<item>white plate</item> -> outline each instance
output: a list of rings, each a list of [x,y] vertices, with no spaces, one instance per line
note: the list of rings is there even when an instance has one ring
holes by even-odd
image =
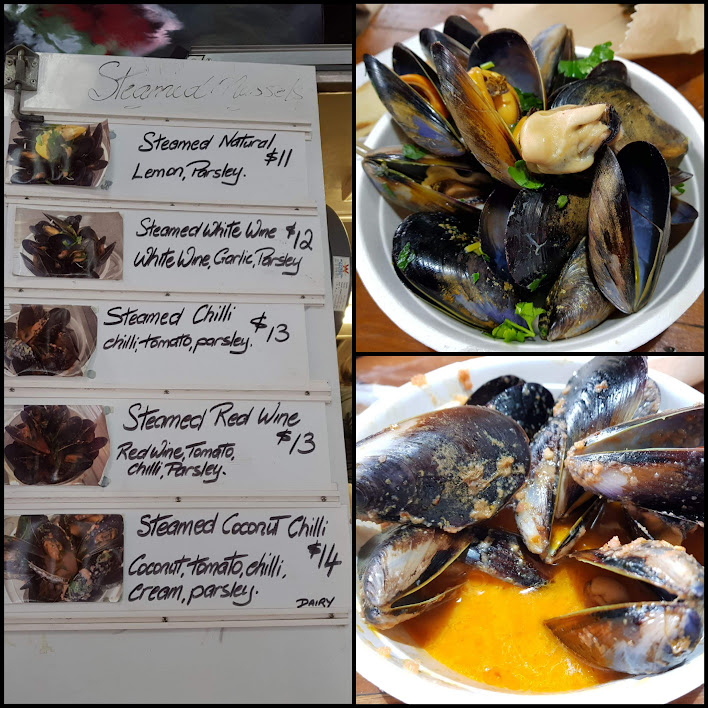
[[[695,176],[687,182],[683,199],[698,209],[699,215],[690,232],[677,246],[667,253],[656,290],[649,304],[637,313],[608,320],[589,332],[568,340],[547,342],[540,339],[510,344],[494,339],[441,313],[405,288],[394,271],[391,261],[392,236],[402,217],[380,196],[363,171],[361,160],[357,159],[357,270],[370,295],[392,321],[411,336],[436,351],[475,352],[481,351],[526,352],[631,351],[659,334],[681,316],[703,291],[703,218],[704,152],[703,121],[697,112],[674,88],[651,72],[630,61],[621,59],[627,67],[633,89],[648,102],[654,111],[689,137],[689,150],[680,167]],[[380,119],[366,140],[367,146],[374,148],[410,142],[387,115]],[[415,36],[404,43],[417,53],[423,55]],[[362,64],[357,66],[357,87],[366,80]],[[376,56],[391,67],[391,50]],[[588,48],[576,47],[577,56],[585,57],[589,52]]]
[[[703,683],[703,639],[687,663],[666,673],[643,677],[631,677],[577,691],[556,693],[522,693],[502,690],[465,678],[441,665],[426,653],[411,644],[395,641],[367,625],[357,612],[356,637],[356,670],[381,689],[406,703],[517,703],[522,695],[524,703],[617,703],[660,704],[679,698]],[[500,375],[513,374],[544,385],[557,397],[573,373],[588,357],[568,357],[555,356],[541,359],[537,357],[486,357],[450,365],[426,374],[424,386],[405,385],[399,388],[398,395],[389,397],[372,406],[357,417],[357,438],[361,439],[405,418],[435,409],[456,396],[470,394],[461,386],[458,371],[467,371],[474,390],[487,381]],[[703,403],[703,395],[670,376],[651,370],[650,375],[660,387],[662,399],[661,411]],[[357,522],[357,549],[371,536],[370,525]],[[404,667],[405,660],[412,660],[420,666],[416,674]],[[405,634],[405,622],[396,628]],[[391,650],[388,658],[381,653],[382,649]]]

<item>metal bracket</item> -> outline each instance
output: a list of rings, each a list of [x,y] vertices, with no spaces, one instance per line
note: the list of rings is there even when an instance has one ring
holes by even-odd
[[[39,63],[39,55],[24,45],[17,45],[6,53],[4,76],[4,89],[14,89],[15,93],[13,111],[14,116],[20,121],[38,123],[44,122],[44,116],[22,113],[20,109],[21,91],[36,91],[38,83]]]

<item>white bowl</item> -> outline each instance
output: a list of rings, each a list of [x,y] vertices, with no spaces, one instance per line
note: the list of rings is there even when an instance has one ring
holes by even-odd
[[[687,236],[667,253],[656,290],[649,304],[637,313],[608,320],[585,334],[566,340],[547,342],[537,337],[532,341],[508,344],[490,337],[443,314],[405,288],[394,271],[391,261],[392,236],[401,218],[386,200],[381,197],[364,173],[359,159],[357,165],[357,271],[373,299],[392,321],[411,336],[436,351],[475,352],[481,351],[526,352],[630,351],[655,337],[680,317],[703,292],[703,217],[704,153],[703,120],[694,108],[674,88],[651,72],[628,60],[619,59],[626,65],[633,89],[648,102],[654,111],[689,137],[689,150],[680,168],[695,175],[687,184],[683,199],[698,209],[699,216]],[[368,147],[375,148],[409,142],[387,114],[380,119],[366,140]],[[422,52],[416,37],[403,43],[421,56]],[[391,50],[376,56],[391,67]],[[357,65],[357,86],[365,80],[363,66]],[[576,47],[577,55],[583,57],[589,54],[588,48]]]
[[[554,693],[523,693],[495,688],[466,678],[447,668],[413,645],[393,640],[366,624],[357,612],[356,637],[356,670],[381,689],[406,703],[518,703],[520,699],[525,703],[620,703],[655,704],[668,702],[686,694],[703,683],[703,639],[686,664],[665,673],[642,677],[630,677],[577,691]],[[426,374],[424,386],[415,386],[409,383],[399,388],[398,395],[389,397],[372,406],[357,417],[357,438],[361,439],[405,418],[432,410],[460,395],[469,395],[460,382],[458,371],[467,371],[474,390],[487,381],[500,375],[513,374],[545,386],[557,397],[571,375],[588,357],[566,357],[554,356],[541,359],[537,357],[486,357],[449,365]],[[703,403],[703,395],[668,375],[650,370],[650,375],[659,386],[662,398],[661,411]],[[371,524],[357,522],[357,550],[372,535]],[[407,659],[419,664],[418,674],[409,670],[403,665]],[[405,632],[405,622],[395,629]],[[389,657],[382,654],[381,649],[390,650]]]

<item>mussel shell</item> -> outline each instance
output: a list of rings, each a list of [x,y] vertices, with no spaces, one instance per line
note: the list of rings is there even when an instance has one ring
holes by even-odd
[[[522,189],[514,200],[507,222],[505,249],[509,271],[514,282],[526,288],[544,276],[547,283],[553,282],[580,241],[586,236],[590,199],[587,187],[579,183],[566,185],[561,189],[550,185],[537,190]],[[569,198],[564,208],[557,207],[557,201],[562,194]]]
[[[626,66],[623,62],[616,60],[602,62],[591,70],[586,79],[608,78],[620,81],[630,87],[631,85]]]
[[[675,545],[682,544],[686,536],[696,528],[699,524],[683,519],[679,519],[672,516],[640,507],[630,503],[624,503],[622,507],[625,514],[626,525],[633,538],[645,538],[651,540],[663,540]]]
[[[401,43],[395,43],[392,52],[392,63],[393,71],[399,76],[413,74],[422,76],[428,79],[435,87],[439,92],[439,81],[436,73],[430,65],[419,57],[411,50]]]
[[[507,223],[508,217],[518,192],[505,185],[499,185],[491,193],[485,202],[480,219],[479,234],[483,252],[490,256],[493,269],[499,277],[507,281],[511,281],[506,251]]]
[[[588,228],[589,235],[588,248],[593,274],[601,293],[624,313],[635,312],[648,303],[655,289],[668,245],[670,233],[670,189],[668,173],[665,163],[657,148],[647,142],[635,142],[623,148],[617,156],[606,148],[598,164],[591,195]]]
[[[357,443],[357,458],[355,492],[357,513],[376,521],[412,522],[454,531],[491,517],[503,506],[522,483],[528,471],[530,462],[528,440],[521,427],[501,413],[480,406],[462,406],[424,414],[404,421]]]
[[[469,48],[457,40],[443,32],[429,28],[425,28],[419,31],[419,40],[424,53],[427,59],[432,62],[432,45],[437,42],[441,44],[455,57],[458,62],[464,66],[467,61],[469,53]]]
[[[524,384],[525,381],[513,375],[507,375],[498,377],[487,382],[481,386],[467,398],[465,405],[485,405],[496,396],[509,388],[518,384]]]
[[[671,225],[676,226],[684,224],[692,224],[698,218],[698,212],[693,206],[677,198],[672,196],[670,202]]]
[[[443,33],[457,41],[468,49],[481,37],[482,33],[463,16],[453,15],[448,17],[445,21],[443,29]]]
[[[375,90],[394,120],[414,143],[435,154],[446,156],[462,156],[467,152],[448,122],[441,116],[412,88],[403,81],[393,72],[371,55],[364,55],[364,61],[368,75]]]
[[[588,495],[587,499],[579,498],[578,502],[573,506],[572,513],[573,517],[577,512],[577,516],[569,528],[555,524],[555,518],[551,530],[551,538],[548,547],[542,557],[545,563],[554,564],[568,555],[576,544],[593,525],[602,513],[606,502],[603,498]]]
[[[521,326],[527,325],[515,312],[517,299],[512,285],[498,279],[482,257],[465,249],[475,242],[473,233],[477,225],[470,221],[464,222],[451,216],[435,213],[419,213],[408,216],[398,227],[393,238],[392,258],[395,271],[406,287],[446,314],[466,324],[488,330],[492,330],[507,319]],[[410,258],[403,259],[407,248]],[[408,261],[401,269],[402,260]]]
[[[558,73],[558,63],[562,60],[573,60],[575,55],[572,31],[563,24],[554,24],[539,33],[530,43],[531,48],[536,58],[543,79],[546,96],[570,80]]]
[[[635,414],[634,418],[636,419],[652,415],[658,412],[661,401],[661,393],[656,383],[651,378],[647,378],[641,402]]]
[[[514,30],[506,29],[499,29],[482,36],[475,43],[470,50],[467,65],[468,70],[491,61],[494,65],[493,71],[505,77],[511,86],[523,92],[531,93],[541,100],[544,110],[546,106],[546,94],[540,69],[533,51],[523,36]]]
[[[491,107],[482,93],[456,58],[439,43],[435,43],[432,48],[433,58],[440,82],[441,94],[467,147],[487,171],[496,179],[515,189],[520,187],[509,175],[507,169],[521,159],[517,146],[511,133],[498,112]]]
[[[666,602],[645,602],[641,603],[627,603],[588,609],[544,621],[555,636],[584,661],[596,667],[634,674],[649,674],[662,672],[684,663],[690,653],[697,645],[702,635],[703,622],[699,612],[691,606]]]
[[[487,528],[483,525],[477,525],[471,528],[472,540],[465,554],[462,558],[467,565],[513,585],[526,588],[543,586],[548,583],[548,579],[523,546],[522,539],[519,535],[500,529]]]
[[[524,430],[530,440],[543,427],[552,414],[554,403],[553,395],[539,383],[522,383],[509,388],[499,394],[490,400],[487,405],[491,408],[507,415],[516,421]]]
[[[362,161],[363,169],[378,191],[387,199],[411,211],[431,211],[453,213],[477,211],[475,204],[481,203],[490,189],[493,181],[473,159],[451,158],[429,155],[416,159],[404,157],[401,147],[391,147],[369,152]],[[479,190],[480,198],[474,201],[461,201],[427,185],[422,184],[429,174],[444,172],[449,173],[448,179],[456,175],[462,180],[467,180],[471,187]]]
[[[646,357],[634,355],[630,356],[599,356],[584,364],[570,379],[554,408],[554,415],[564,417],[567,426],[568,448],[579,440],[593,433],[632,418],[641,402],[646,381],[647,369]],[[561,518],[583,491],[573,480],[564,465],[558,487],[555,515]]]
[[[675,546],[665,541],[640,538],[621,546],[616,538],[599,549],[580,551],[570,555],[574,559],[597,566],[652,585],[680,599],[702,601],[704,596],[704,570],[700,563],[681,546]]]
[[[583,238],[578,244],[556,280],[546,299],[544,312],[539,319],[539,330],[543,338],[552,341],[575,337],[591,330],[603,322],[616,308],[601,294],[592,275],[587,250],[587,239]]]
[[[678,167],[688,148],[688,138],[653,112],[649,105],[639,95],[623,82],[612,78],[590,78],[572,83],[560,89],[553,102],[553,107],[570,104],[581,105],[589,105],[599,103],[608,103],[617,111],[621,119],[623,131],[612,147],[616,152],[626,145],[636,141],[646,141],[656,146],[670,167]]]
[[[515,495],[515,520],[525,544],[530,551],[539,555],[544,555],[549,546],[557,486],[565,454],[567,437],[565,421],[561,418],[551,418],[534,437],[530,444],[531,456],[530,473],[528,479]]]

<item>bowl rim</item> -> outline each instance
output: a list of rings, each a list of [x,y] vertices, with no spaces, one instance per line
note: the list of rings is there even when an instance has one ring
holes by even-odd
[[[371,296],[382,311],[400,328],[419,342],[437,351],[488,352],[500,351],[515,352],[541,351],[548,353],[563,351],[628,351],[649,341],[679,319],[703,291],[703,216],[701,210],[692,230],[684,237],[690,240],[680,266],[648,304],[637,313],[607,320],[588,332],[570,339],[549,342],[536,337],[534,341],[509,344],[484,335],[481,331],[465,325],[442,313],[407,290],[394,275],[382,270],[389,263],[381,264],[379,237],[384,210],[392,208],[371,185],[362,168],[361,159],[357,159],[357,271]],[[671,106],[671,112],[683,115],[699,139],[690,136],[690,161],[703,165],[704,142],[703,120],[695,109],[676,89],[652,72],[629,60],[616,56],[627,67],[630,77],[653,84]],[[376,148],[389,141],[381,137],[391,130],[392,120],[387,113],[376,124],[366,139],[367,145]],[[691,190],[691,203],[702,206],[703,179],[701,170],[695,169]],[[419,38],[415,35],[402,43],[420,54]],[[379,60],[391,66],[391,48],[376,55]],[[357,66],[357,88],[366,80],[363,65]],[[591,50],[578,45],[575,52],[580,56],[587,56]],[[659,113],[666,115],[663,104]],[[366,229],[370,232],[364,237],[362,232]]]
[[[378,632],[363,622],[360,614],[356,611],[356,670],[380,689],[407,703],[470,703],[482,701],[493,703],[517,702],[521,696],[526,703],[566,703],[571,696],[574,703],[597,703],[598,699],[624,703],[636,703],[644,700],[654,704],[667,702],[683,696],[703,683],[703,638],[686,663],[665,673],[636,677],[632,676],[578,690],[556,693],[526,693],[502,689],[477,682],[472,686],[441,677],[426,669],[418,673],[411,672],[398,660],[393,660],[379,653],[365,634]],[[518,357],[498,357],[490,356],[452,363],[425,373],[425,383],[415,385],[409,382],[397,388],[396,392],[377,402],[357,416],[357,441],[390,424],[402,420],[395,410],[400,403],[412,404],[416,416],[428,404],[427,411],[446,401],[440,400],[440,392],[456,389],[464,390],[457,375],[461,368],[469,371],[472,377],[484,380],[499,374],[493,371],[513,368],[515,374],[526,365],[534,364],[549,372],[541,383],[549,383],[562,388],[566,383],[555,378],[562,371],[572,371],[593,357],[588,356]],[[688,385],[662,372],[650,370],[649,375],[657,384],[661,392],[680,398],[682,407],[703,402],[705,396]],[[390,645],[393,640],[384,636],[384,645]]]

